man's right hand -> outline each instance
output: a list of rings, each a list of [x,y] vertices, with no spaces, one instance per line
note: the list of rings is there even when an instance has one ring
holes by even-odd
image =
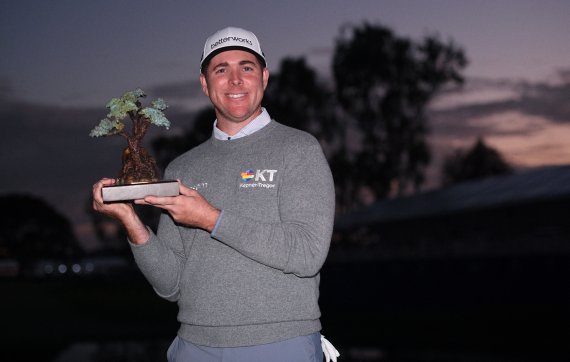
[[[116,219],[120,221],[127,215],[134,212],[132,204],[128,203],[121,202],[113,203],[104,203],[102,196],[102,188],[105,186],[113,186],[116,182],[114,179],[104,178],[93,185],[93,206],[94,210]]]
[[[124,202],[104,203],[102,196],[102,188],[105,186],[110,186],[116,183],[115,179],[104,178],[93,185],[93,209],[101,213],[116,219],[122,223],[128,235],[130,241],[135,244],[144,244],[150,236],[149,232],[136,213],[132,204],[128,202]]]

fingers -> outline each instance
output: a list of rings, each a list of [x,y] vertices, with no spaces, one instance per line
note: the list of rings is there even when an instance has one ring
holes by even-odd
[[[153,206],[162,207],[170,205],[175,205],[176,203],[176,197],[165,197],[151,196],[147,196],[142,199],[138,200],[135,200],[135,203],[140,204],[152,205]]]
[[[93,185],[93,189],[100,188],[101,188],[104,186],[109,186],[115,184],[116,180],[114,179],[107,178],[103,178]]]
[[[93,191],[98,190],[105,186],[109,186],[114,185],[116,181],[115,179],[103,178],[93,185]]]
[[[94,202],[101,203],[99,204],[103,203],[102,195],[101,190],[104,186],[109,186],[115,184],[115,179],[103,178],[93,185],[93,196]]]
[[[155,196],[151,195],[147,196],[143,199],[135,201],[135,203],[140,204],[152,205],[157,207],[180,204],[181,200],[180,196],[196,196],[196,191],[186,186],[179,180],[177,180],[179,185],[179,191],[180,195],[164,197]]]

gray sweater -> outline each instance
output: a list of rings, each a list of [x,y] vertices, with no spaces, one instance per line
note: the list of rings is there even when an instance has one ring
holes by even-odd
[[[146,244],[131,247],[138,266],[158,294],[165,299],[178,302],[179,336],[196,344],[219,347],[246,346],[273,342],[320,331],[319,274],[328,252],[334,219],[334,188],[331,172],[318,142],[310,134],[273,122],[251,135],[231,141],[222,141],[212,138],[174,160],[165,172],[165,179],[180,179],[184,184],[197,190],[215,207],[223,211],[213,232],[177,225],[166,213],[161,217],[157,234],[153,234]]]

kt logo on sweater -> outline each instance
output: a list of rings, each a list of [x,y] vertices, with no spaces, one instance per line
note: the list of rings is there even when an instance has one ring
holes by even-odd
[[[256,170],[255,172],[252,170],[248,170],[246,171],[241,173],[241,178],[243,182],[255,181],[256,182],[273,182],[274,176],[274,174],[278,171],[276,170]]]

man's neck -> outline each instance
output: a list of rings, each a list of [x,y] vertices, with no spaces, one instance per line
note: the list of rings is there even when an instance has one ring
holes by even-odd
[[[240,122],[236,122],[228,120],[226,120],[222,117],[218,117],[216,125],[218,129],[231,136],[236,134],[253,121],[263,112],[261,107],[257,112],[248,119]]]

